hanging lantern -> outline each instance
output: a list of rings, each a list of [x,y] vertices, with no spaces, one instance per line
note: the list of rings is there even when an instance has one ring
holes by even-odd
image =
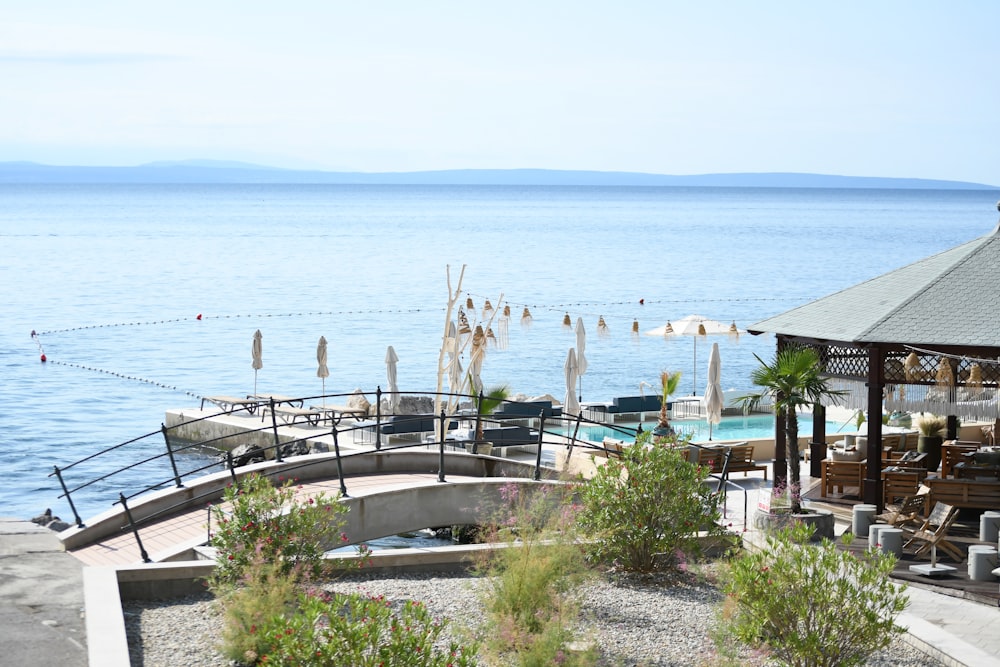
[[[736,325],[735,326],[735,321],[733,321],[728,331],[728,335],[729,339],[734,341],[738,341],[739,337],[739,331]]]
[[[597,327],[598,336],[602,338],[606,338],[610,336],[610,330],[605,321],[603,316],[599,316]]]
[[[942,356],[935,379],[935,383],[939,386],[944,387],[950,387],[954,385],[954,377],[951,365],[948,359]]]
[[[637,319],[634,319],[631,329],[631,330],[634,335],[638,335],[639,333],[639,324]]]
[[[570,316],[567,311],[564,316],[562,323],[563,328],[568,329],[572,329],[572,324]]]
[[[699,323],[697,335],[702,336],[707,336],[707,332],[703,323]]]
[[[469,298],[468,296],[466,303],[466,308],[471,311],[475,310],[474,303],[470,296]]]
[[[664,332],[664,336],[670,335],[674,333],[674,331],[670,322],[668,321],[665,327]]]
[[[970,366],[969,373],[968,386],[978,391],[982,389],[982,369],[978,363],[974,363]]]
[[[497,339],[491,327],[487,327],[486,334],[487,343],[492,347],[497,348]]]
[[[524,307],[521,318],[521,323],[522,327],[530,327],[533,319],[528,307]]]
[[[491,303],[488,298],[485,302],[483,310],[483,319],[489,319],[493,311],[493,308]]]
[[[503,317],[508,318],[511,316],[511,312],[509,304],[504,306],[503,313]]]
[[[911,352],[906,358],[904,362],[904,370],[905,378],[909,381],[917,380],[917,369],[919,368],[920,364],[919,358],[915,352]]]

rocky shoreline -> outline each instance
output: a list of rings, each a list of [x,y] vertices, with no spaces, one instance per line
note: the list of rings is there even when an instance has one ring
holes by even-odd
[[[726,664],[710,637],[722,596],[718,589],[706,581],[665,582],[663,578],[622,576],[602,579],[587,585],[583,592],[581,641],[597,643],[603,656],[600,665],[645,667]],[[228,667],[229,663],[215,650],[220,641],[222,621],[219,607],[209,593],[177,600],[129,603],[124,608],[132,667]],[[420,600],[433,615],[470,628],[477,625],[483,614],[478,593],[483,579],[462,573],[351,573],[326,586],[329,590],[385,596],[389,601]],[[872,667],[937,667],[944,664],[898,639],[887,649],[872,657],[866,664]],[[739,664],[768,665],[765,659],[745,650],[738,656]]]

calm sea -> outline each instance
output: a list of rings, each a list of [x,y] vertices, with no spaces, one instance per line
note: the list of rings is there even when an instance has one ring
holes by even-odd
[[[466,266],[462,290],[480,310],[487,298],[513,310],[508,349],[489,351],[482,374],[486,385],[506,382],[519,394],[564,396],[563,363],[576,338],[561,326],[564,315],[585,320],[589,367],[581,383],[584,401],[639,394],[642,381],[654,383],[662,368],[684,372],[681,393],[702,392],[710,343],[631,335],[633,321],[644,331],[693,313],[745,327],[756,321],[982,235],[995,228],[997,191],[568,187],[202,185],[0,185],[0,339],[0,434],[0,515],[28,518],[49,507],[66,518],[69,511],[50,472],[97,451],[160,429],[166,409],[196,406],[203,395],[249,393],[254,390],[306,396],[385,386],[385,347],[396,348],[401,390],[433,391],[451,269],[452,290]],[[721,336],[723,389],[748,389],[754,354],[772,356],[773,336],[743,337],[735,344]],[[108,509],[118,493],[103,487],[76,497],[83,517]],[[320,335],[329,341],[330,378],[316,378],[316,345]],[[251,339],[256,328],[263,333],[263,368],[255,375],[251,367]],[[530,327],[521,327],[519,316],[526,305],[534,317]],[[609,335],[599,337],[596,324],[603,315]]]

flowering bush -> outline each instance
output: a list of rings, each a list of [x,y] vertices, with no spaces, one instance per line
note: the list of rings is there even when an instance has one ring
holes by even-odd
[[[479,569],[486,577],[483,591],[487,620],[482,632],[485,651],[492,664],[503,664],[578,667],[595,663],[593,651],[572,652],[566,647],[577,638],[573,630],[580,610],[577,591],[590,574],[575,529],[575,514],[578,508],[571,501],[575,487],[540,485],[533,489],[524,485],[508,484],[500,490],[503,510],[484,531],[489,542],[506,542],[508,547],[482,553]]]
[[[383,598],[372,598],[359,595],[329,594],[311,592],[300,595],[295,615],[275,615],[251,630],[258,639],[257,648],[241,657],[246,664],[278,666],[327,665],[349,665],[353,667],[374,667],[381,666],[462,667],[475,664],[476,646],[460,646],[454,643],[445,651],[434,646],[445,626],[434,620],[420,602],[407,601],[395,612]]]
[[[344,506],[323,493],[300,502],[296,501],[297,489],[290,480],[276,487],[264,476],[253,474],[242,480],[240,486],[231,486],[226,489],[223,504],[213,507],[212,512],[216,527],[212,534],[211,544],[218,550],[217,563],[213,580],[216,586],[237,583],[254,562],[274,563],[281,574],[288,575],[295,571],[303,576],[313,576],[320,572],[323,562],[323,554],[333,546],[342,534]]]
[[[720,497],[704,483],[710,473],[709,468],[687,463],[675,446],[676,439],[658,438],[656,444],[649,444],[649,431],[641,433],[634,446],[626,447],[620,459],[610,459],[581,490],[582,509],[578,520],[584,532],[595,538],[590,542],[592,556],[628,571],[648,572],[658,569],[679,567],[686,555],[697,555],[700,549],[698,535],[700,531],[715,535],[723,534],[724,530],[718,523]]]
[[[725,588],[727,596],[722,615],[724,629],[717,639],[721,647],[731,646],[730,637],[749,645],[764,647],[785,664],[809,667],[861,665],[870,654],[887,646],[894,636],[906,630],[895,624],[894,619],[907,605],[906,594],[888,578],[896,562],[895,556],[870,548],[861,558],[846,550],[838,550],[833,542],[824,539],[818,546],[808,543],[812,532],[808,526],[798,525],[768,535],[765,546],[759,550],[745,552],[734,561]]]

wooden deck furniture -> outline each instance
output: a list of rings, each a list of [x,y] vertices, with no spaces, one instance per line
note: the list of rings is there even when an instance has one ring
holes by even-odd
[[[735,443],[733,444],[698,448],[698,465],[710,467],[712,473],[719,474],[723,471],[726,453],[730,452],[729,464],[726,470],[727,475],[736,472],[743,472],[745,477],[749,472],[763,472],[767,480],[767,465],[756,462],[753,457],[754,446],[744,443]]]
[[[941,477],[950,477],[954,475],[954,466],[964,460],[964,454],[974,452],[979,448],[979,443],[964,441],[949,441],[942,445],[941,452]]]
[[[924,485],[929,488],[929,504],[940,502],[958,507],[1000,510],[1000,481],[990,481],[948,478],[929,478],[924,481]]]
[[[821,475],[822,479],[821,490],[821,497],[827,497],[830,492],[844,494],[846,488],[858,488],[859,494],[863,486],[863,479],[866,461],[836,461],[825,459],[821,463]]]
[[[932,511],[919,527],[912,534],[909,540],[904,544],[904,548],[915,543],[920,544],[913,554],[918,556],[927,552],[934,548],[942,550],[958,562],[962,562],[965,557],[961,550],[946,539],[948,531],[958,515],[958,508],[942,502],[936,502]]]
[[[888,468],[882,471],[883,493],[883,504],[887,506],[896,504],[897,501],[917,494],[927,474],[926,470]]]

